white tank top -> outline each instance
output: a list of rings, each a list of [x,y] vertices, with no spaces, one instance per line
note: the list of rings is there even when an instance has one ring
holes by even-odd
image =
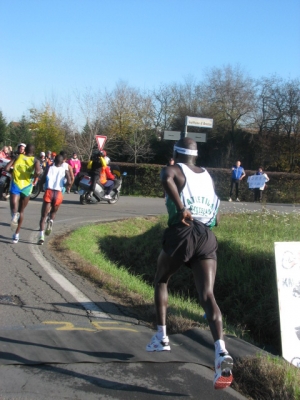
[[[69,164],[67,162],[63,162],[62,165],[62,166],[67,172],[69,169]]]
[[[62,191],[64,186],[65,172],[66,170],[64,166],[57,167],[53,164],[54,165],[50,166],[47,174],[45,185],[45,188],[55,190]]]
[[[208,226],[214,225],[220,202],[220,201],[215,192],[213,182],[211,176],[204,167],[204,172],[200,173],[193,172],[189,167],[182,163],[178,163],[182,170],[186,178],[186,183],[180,195],[183,205],[188,209],[189,209],[194,219],[198,220]]]

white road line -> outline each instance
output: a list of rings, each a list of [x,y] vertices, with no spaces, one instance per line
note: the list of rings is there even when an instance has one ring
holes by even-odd
[[[101,318],[112,319],[109,315],[100,310],[98,306],[94,303],[62,275],[44,258],[40,251],[39,246],[31,244],[30,243],[29,248],[34,257],[49,276],[56,282],[66,291],[72,295],[77,302],[81,304],[83,308],[89,312],[89,316],[97,318]],[[37,239],[36,231],[30,235],[30,241],[33,242]]]

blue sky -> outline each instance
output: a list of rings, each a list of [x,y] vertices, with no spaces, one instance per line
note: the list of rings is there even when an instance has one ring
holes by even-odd
[[[19,120],[23,114],[28,115],[28,108],[37,107],[51,97],[59,99],[74,95],[74,91],[83,92],[90,87],[96,90],[112,89],[121,80],[136,88],[147,89],[159,88],[160,84],[182,83],[189,75],[201,82],[206,69],[228,65],[239,66],[253,78],[276,75],[286,79],[300,78],[300,0],[127,0],[0,0],[0,83],[0,109],[7,121]]]

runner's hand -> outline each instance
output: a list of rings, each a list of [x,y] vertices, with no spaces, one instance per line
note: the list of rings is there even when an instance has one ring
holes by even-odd
[[[185,225],[187,226],[191,225],[185,220],[191,220],[191,221],[193,220],[191,212],[187,209],[186,209],[180,214],[182,214],[182,218],[181,222]]]

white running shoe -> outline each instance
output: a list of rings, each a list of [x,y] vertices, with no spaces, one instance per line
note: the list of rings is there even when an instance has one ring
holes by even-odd
[[[20,215],[20,214],[21,213],[17,212],[12,215],[12,217],[11,224],[10,224],[12,231],[15,231],[17,228]]]
[[[19,239],[19,234],[13,234],[13,235],[12,239],[14,244],[18,243]]]
[[[42,232],[39,236],[38,244],[41,245],[43,245],[45,240],[44,235]]]
[[[107,199],[112,199],[110,195],[105,195],[104,198]]]
[[[171,349],[169,344],[169,340],[168,336],[167,336],[161,340],[159,340],[155,334],[151,339],[150,343],[146,345],[146,351],[150,352],[159,351],[170,351]]]
[[[228,201],[231,202],[232,202],[231,196]]]
[[[216,358],[215,363],[215,374],[213,383],[214,387],[214,389],[224,389],[231,385],[231,384],[233,380],[232,370],[233,366],[233,360],[231,356],[227,353],[222,353]]]
[[[45,236],[46,234],[47,236],[51,234],[52,229],[53,225],[53,220],[50,220],[48,217],[47,224],[45,232]]]
[[[240,202],[239,198],[236,198],[236,202]]]

